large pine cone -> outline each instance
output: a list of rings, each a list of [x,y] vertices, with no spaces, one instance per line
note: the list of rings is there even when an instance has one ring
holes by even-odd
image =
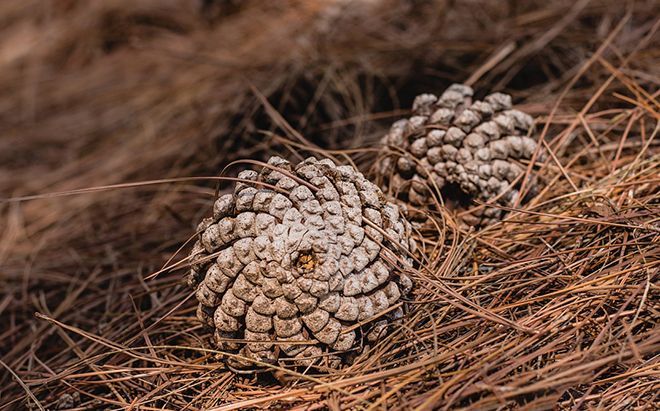
[[[384,183],[398,192],[399,197],[415,205],[429,205],[432,193],[447,187],[449,193],[456,192],[466,195],[468,199],[486,202],[498,196],[497,204],[512,206],[520,192],[509,185],[525,171],[518,160],[531,158],[536,148],[536,142],[528,136],[534,120],[527,114],[512,108],[511,96],[500,93],[489,94],[483,101],[472,101],[473,90],[465,85],[453,84],[439,98],[431,94],[423,94],[416,97],[413,106],[413,116],[395,122],[387,135],[382,138],[383,149],[379,161],[377,171]],[[486,207],[467,216],[464,221],[472,225],[485,225],[502,217],[502,212],[496,207]]]
[[[236,352],[244,359],[230,359],[229,366],[242,369],[255,367],[255,361],[285,365],[323,364],[335,367],[351,358],[348,353],[383,335],[390,320],[402,317],[402,306],[377,316],[400,301],[401,296],[411,291],[412,282],[404,272],[412,262],[408,255],[414,245],[409,225],[396,205],[386,202],[379,188],[350,166],[337,166],[330,160],[307,159],[294,167],[287,161],[273,156],[260,173],[250,170],[241,172],[233,193],[220,196],[214,204],[213,217],[205,219],[198,228],[199,238],[191,253],[192,271],[189,280],[199,301],[198,316],[204,323],[215,329],[215,341],[220,349]],[[376,316],[374,320],[355,326]]]

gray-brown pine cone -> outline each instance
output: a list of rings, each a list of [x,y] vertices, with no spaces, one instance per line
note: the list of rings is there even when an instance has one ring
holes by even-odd
[[[530,160],[538,144],[528,135],[533,125],[533,118],[527,114],[512,108],[511,96],[501,93],[490,94],[482,101],[472,101],[473,90],[465,85],[453,84],[439,98],[432,94],[423,94],[416,97],[413,106],[413,114],[410,118],[397,121],[391,127],[390,132],[381,139],[383,146],[377,169],[380,178],[403,198],[415,205],[429,205],[431,192],[450,185],[457,187],[471,199],[486,202],[503,193],[497,203],[511,207],[519,194],[518,190],[508,187],[525,170],[517,160]],[[470,225],[485,225],[502,217],[502,211],[493,207],[487,207],[463,219]]]
[[[385,333],[388,322],[403,315],[402,306],[358,327],[349,328],[373,317],[396,304],[411,290],[412,282],[404,272],[411,262],[407,255],[414,245],[410,226],[396,205],[386,202],[380,189],[349,166],[337,166],[330,160],[308,159],[294,166],[280,157],[272,157],[260,173],[250,170],[241,172],[233,193],[220,196],[214,204],[213,217],[205,219],[198,228],[199,236],[191,255],[192,269],[189,280],[196,291],[199,318],[215,330],[215,341],[220,349],[235,352],[246,358],[284,365],[308,365],[312,363],[338,366],[347,358],[341,354],[360,347]],[[230,367],[251,368],[255,365],[248,360],[229,360]]]

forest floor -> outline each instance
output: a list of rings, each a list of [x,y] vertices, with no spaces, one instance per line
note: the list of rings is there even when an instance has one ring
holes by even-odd
[[[304,0],[247,1],[129,0],[83,1],[3,0],[0,9],[0,410],[9,409],[300,409],[595,409],[622,410],[651,409],[660,402],[660,289],[660,143],[660,3],[652,0],[462,1],[436,0]],[[424,259],[412,278],[417,285],[407,314],[387,337],[348,367],[330,373],[284,371],[271,375],[236,375],[227,369],[209,334],[195,317],[195,300],[186,284],[188,240],[212,206],[219,172],[242,157],[265,161],[272,153],[293,159],[330,152],[369,171],[375,147],[392,122],[408,114],[415,95],[426,92],[438,94],[455,81],[470,84],[480,97],[494,90],[512,94],[516,107],[534,116],[538,139],[551,154],[534,170],[545,188],[498,223],[481,230],[463,229],[450,209],[440,213],[435,231],[418,233]]]

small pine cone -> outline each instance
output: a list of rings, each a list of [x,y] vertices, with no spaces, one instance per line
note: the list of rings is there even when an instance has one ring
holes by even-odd
[[[353,325],[368,319],[396,304],[411,290],[412,284],[405,272],[413,261],[406,255],[415,248],[409,224],[396,205],[386,202],[380,189],[349,166],[337,166],[330,160],[308,159],[294,166],[280,157],[272,157],[261,172],[250,170],[241,172],[233,193],[220,196],[214,204],[213,217],[203,220],[198,230],[199,236],[191,255],[192,268],[189,280],[199,302],[198,319],[215,330],[215,341],[220,349],[236,352],[246,360],[229,360],[232,368],[253,368],[256,361],[286,365],[306,365],[330,358],[332,364],[337,365],[337,358],[348,359],[347,352],[363,346],[362,341],[377,326],[382,331],[389,321],[401,317],[398,308],[352,330]]]
[[[399,197],[415,205],[429,205],[432,194],[446,187],[457,189],[471,199],[486,202],[504,193],[497,202],[502,205],[511,206],[517,198],[518,191],[508,186],[525,170],[517,160],[530,160],[538,144],[528,135],[533,125],[532,116],[512,108],[511,96],[500,93],[489,94],[483,101],[472,101],[473,90],[465,85],[453,84],[439,98],[431,94],[423,94],[416,97],[413,106],[413,114],[410,118],[397,121],[382,139],[383,148],[380,155],[377,171],[382,182],[398,192]],[[485,225],[501,218],[502,214],[498,208],[487,207],[464,218],[465,222],[471,225]]]

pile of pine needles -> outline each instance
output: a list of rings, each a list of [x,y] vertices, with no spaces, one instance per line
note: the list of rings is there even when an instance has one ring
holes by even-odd
[[[660,401],[660,291],[658,287],[660,264],[660,53],[658,37],[660,7],[656,1],[581,0],[515,2],[418,0],[304,1],[70,1],[11,0],[0,2],[0,369],[0,409],[299,409],[650,409]],[[390,122],[405,114],[417,92],[441,92],[452,81],[471,84],[481,96],[495,90],[513,93],[517,106],[535,116],[538,142],[551,154],[526,170],[543,181],[543,189],[527,202],[509,211],[504,221],[481,230],[466,230],[451,209],[433,213],[434,226],[417,232],[421,252],[412,274],[416,286],[405,316],[382,341],[343,370],[276,370],[268,374],[238,376],[227,370],[208,333],[196,319],[194,297],[186,285],[188,241],[198,221],[210,211],[215,190],[229,187],[217,175],[228,163],[241,158],[328,156],[357,164],[368,174],[376,143]]]

